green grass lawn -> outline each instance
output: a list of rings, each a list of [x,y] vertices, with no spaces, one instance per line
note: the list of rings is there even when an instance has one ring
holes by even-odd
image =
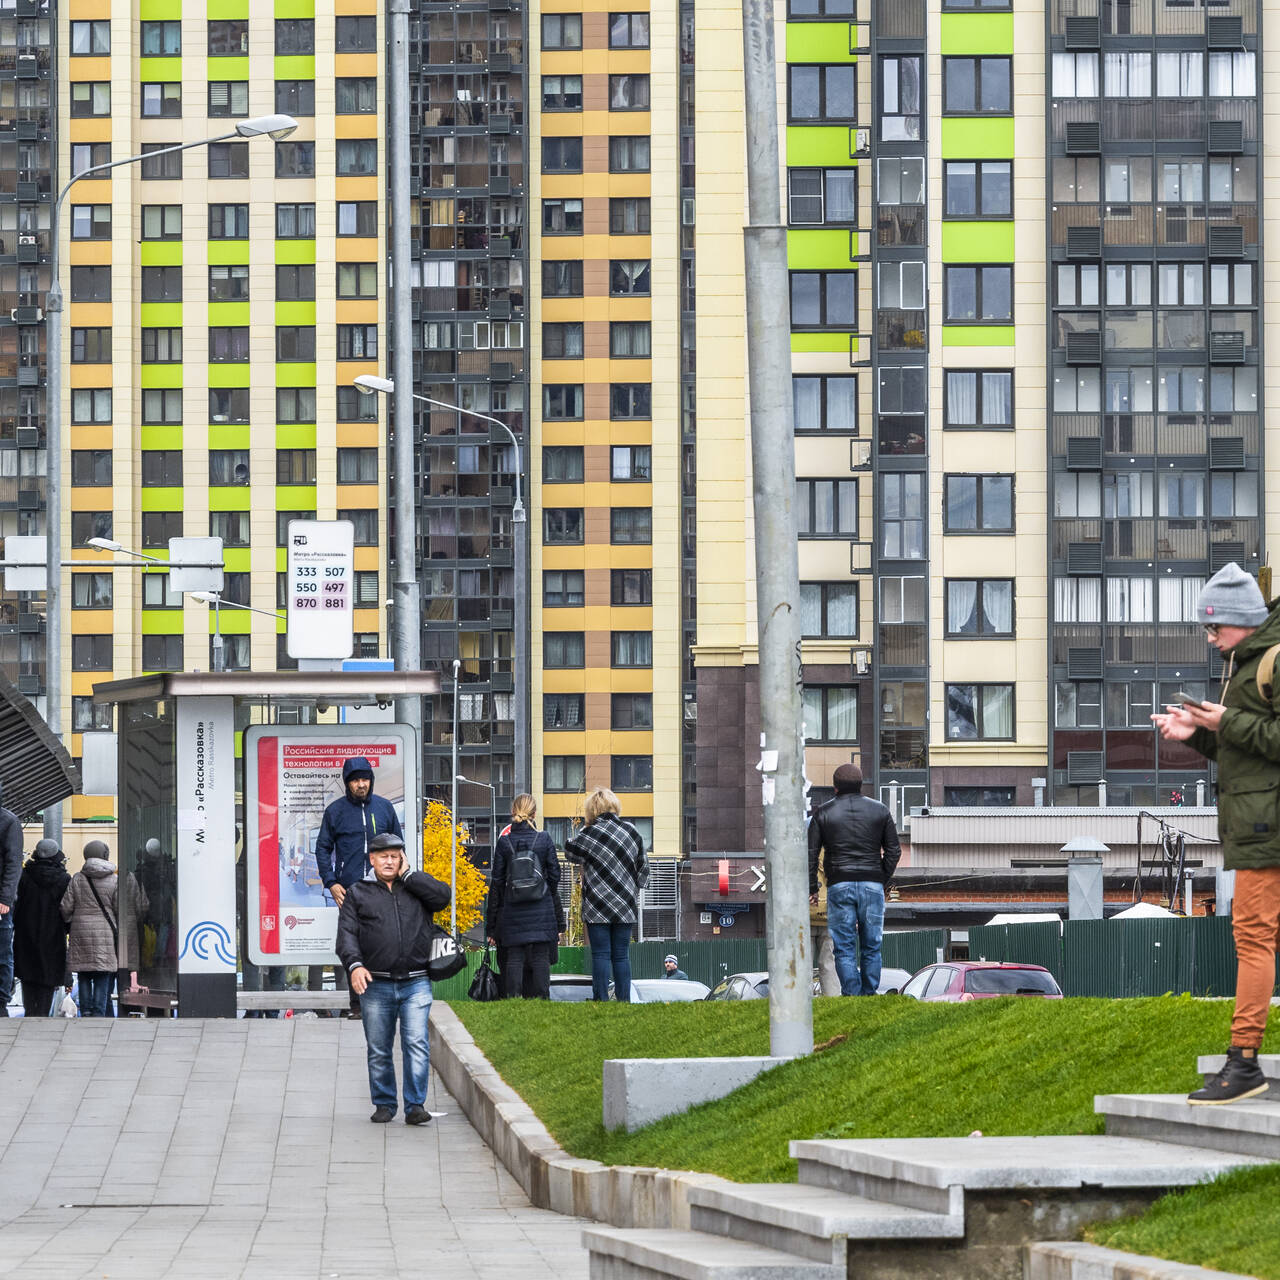
[[[813,1056],[782,1066],[729,1096],[630,1134],[606,1134],[601,1120],[601,1069],[605,1058],[744,1055],[768,1053],[767,1001],[662,1005],[520,1002],[452,1005],[499,1073],[533,1108],[559,1143],[573,1155],[613,1163],[707,1171],[740,1181],[794,1181],[797,1168],[786,1152],[789,1139],[817,1137],[882,1137],[1101,1133],[1103,1121],[1093,1113],[1093,1096],[1100,1093],[1185,1091],[1198,1086],[1196,1054],[1221,1051],[1228,1042],[1231,1002],[1164,997],[1148,999],[987,1000],[961,1004],[924,1004],[896,998],[815,1000],[815,1041],[848,1038]]]
[[[1143,1217],[1096,1225],[1086,1233],[1086,1238],[1099,1245],[1252,1276],[1265,1280],[1280,1280],[1280,1165],[1237,1170],[1208,1185],[1170,1194],[1159,1201]]]

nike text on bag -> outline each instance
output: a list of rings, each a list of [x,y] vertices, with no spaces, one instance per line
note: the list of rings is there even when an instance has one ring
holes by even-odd
[[[508,900],[517,903],[535,902],[541,899],[547,891],[546,881],[539,860],[531,847],[518,850],[511,861],[508,877],[506,896]]]
[[[429,979],[434,982],[443,981],[453,976],[466,966],[465,955],[454,937],[444,930],[433,924],[427,970]]]

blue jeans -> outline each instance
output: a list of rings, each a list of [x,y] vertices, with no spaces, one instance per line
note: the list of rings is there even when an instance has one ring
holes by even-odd
[[[586,925],[591,956],[594,1000],[607,1002],[610,973],[612,969],[616,1000],[629,1003],[631,976],[629,957],[629,944],[633,928],[631,923],[590,923]]]
[[[367,1043],[367,1058],[371,1100],[375,1107],[387,1107],[394,1113],[397,1109],[397,1086],[393,1053],[397,1021],[400,1029],[404,1081],[403,1094],[406,1110],[425,1106],[429,1076],[428,1020],[432,1001],[432,987],[427,977],[406,980],[372,979],[360,999],[361,1014]]]
[[[14,987],[13,939],[14,935],[12,908],[0,917],[0,1017],[7,1016],[7,1006]]]
[[[843,996],[876,995],[881,975],[881,949],[885,904],[884,886],[874,881],[838,882],[828,887],[828,926],[833,942],[835,964]]]
[[[112,984],[116,976],[114,971],[99,972],[82,971],[78,973],[79,987],[79,1004],[81,1017],[112,1017],[111,998]]]

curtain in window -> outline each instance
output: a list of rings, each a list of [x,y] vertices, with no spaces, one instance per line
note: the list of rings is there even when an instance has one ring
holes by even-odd
[[[818,687],[805,687],[802,692],[803,696],[803,723],[805,737],[810,740],[817,740],[823,737],[822,714],[822,689]]]
[[[825,690],[827,709],[827,737],[831,740],[855,741],[858,735],[857,716],[858,705],[857,692],[854,688],[829,687]]]
[[[1012,584],[1005,582],[988,582],[984,585],[982,601],[984,630],[990,633],[1006,634],[1012,632]]]
[[[826,221],[840,223],[857,221],[857,169],[848,170],[827,170],[825,175],[826,195]]]
[[[1159,614],[1161,622],[1193,622],[1197,620],[1196,605],[1205,581],[1203,577],[1183,577],[1179,578],[1163,578],[1159,580]]]
[[[1008,373],[982,373],[982,390],[983,420],[985,425],[1008,425],[1012,423],[1012,375]]]
[[[948,422],[953,425],[977,425],[977,379],[974,373],[949,371],[947,375],[947,408]]]
[[[1099,622],[1101,618],[1101,606],[1102,584],[1100,578],[1056,578],[1055,583],[1055,620],[1062,622]]]
[[[977,608],[977,582],[973,580],[953,580],[948,584],[947,599],[947,633],[952,634],[976,634],[978,629]]]
[[[834,637],[853,637],[857,635],[857,590],[853,583],[828,586],[827,606],[827,634]]]
[[[802,636],[819,636],[823,635],[822,620],[822,588],[820,583],[802,583],[800,587],[800,619]]]
[[[1134,577],[1135,578],[1112,577],[1107,579],[1107,621],[1112,622],[1153,622],[1153,583],[1151,579]]]
[[[1014,690],[1012,685],[987,685],[982,688],[982,737],[987,738],[1013,738]]]
[[[1157,97],[1201,97],[1204,85],[1204,54],[1197,51],[1163,52],[1157,54]]]
[[[827,429],[834,431],[854,431],[857,427],[857,380],[855,376],[831,376],[826,381],[827,415]]]

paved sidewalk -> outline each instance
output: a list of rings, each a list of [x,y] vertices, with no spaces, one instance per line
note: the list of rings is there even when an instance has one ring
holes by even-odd
[[[346,1020],[0,1020],[0,1276],[65,1280],[250,1280],[344,1280],[441,1275],[456,1280],[586,1280],[589,1265],[580,1243],[581,1221],[534,1208],[433,1075],[429,1109],[450,1113],[425,1128],[370,1124],[362,1028]]]

